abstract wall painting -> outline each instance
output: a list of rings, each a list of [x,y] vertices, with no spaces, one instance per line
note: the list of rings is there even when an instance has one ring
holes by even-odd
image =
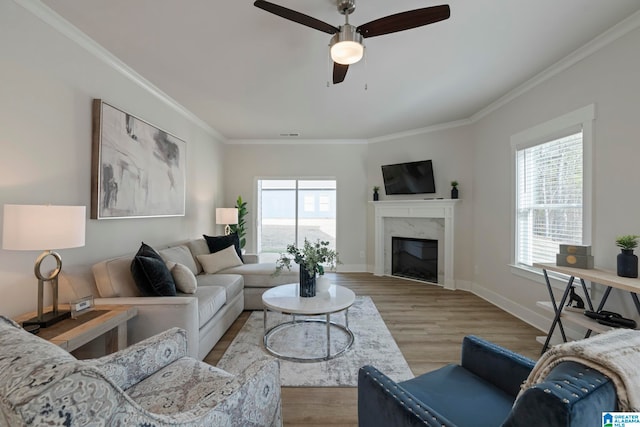
[[[140,217],[173,216],[185,216],[186,172],[186,142],[158,128],[99,99],[93,100],[92,186],[91,219],[110,219]]]

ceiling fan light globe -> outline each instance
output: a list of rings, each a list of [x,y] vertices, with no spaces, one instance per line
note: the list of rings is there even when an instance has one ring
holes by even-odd
[[[364,48],[362,44],[351,41],[344,41],[334,44],[331,48],[331,57],[334,62],[344,65],[350,65],[356,63],[362,59],[364,52]]]
[[[345,24],[340,28],[340,32],[335,34],[331,39],[330,46],[331,57],[334,62],[344,65],[351,65],[361,60],[364,53],[364,46],[362,43],[362,36],[356,31],[356,27],[349,24]]]

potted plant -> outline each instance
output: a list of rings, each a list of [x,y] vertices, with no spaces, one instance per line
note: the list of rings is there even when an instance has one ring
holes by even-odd
[[[232,233],[237,233],[240,244],[240,248],[243,249],[246,244],[246,219],[245,219],[248,214],[247,206],[247,202],[243,201],[242,197],[238,196],[235,207],[238,209],[238,224],[229,225]]]
[[[452,189],[451,190],[451,199],[458,199],[458,195],[459,195],[457,187],[458,186],[458,182],[454,180],[454,181],[451,182]]]
[[[380,187],[378,186],[374,186],[373,189],[373,201],[378,201],[379,199],[379,193]]]
[[[616,238],[616,245],[621,248],[621,252],[617,257],[617,274],[622,277],[637,278],[638,276],[638,257],[633,253],[633,249],[638,246],[637,240],[640,236],[636,235],[625,235]]]
[[[316,274],[324,275],[325,271],[325,265],[332,270],[340,263],[338,253],[334,250],[329,248],[329,242],[318,239],[315,243],[311,243],[305,238],[303,247],[301,249],[292,244],[287,246],[287,251],[280,256],[276,263],[276,270],[273,275],[278,275],[284,268],[291,269],[291,263],[294,262],[300,266],[300,297],[311,297],[315,296],[316,290]]]

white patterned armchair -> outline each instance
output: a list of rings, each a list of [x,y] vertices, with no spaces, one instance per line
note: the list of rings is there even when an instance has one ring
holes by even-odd
[[[186,356],[186,334],[182,329],[174,328],[140,342],[122,351],[97,359],[81,361],[55,345],[25,331],[10,319],[0,316],[0,426],[138,426],[142,427],[181,426],[282,426],[281,413],[279,367],[277,360],[257,362],[240,375],[234,375]]]

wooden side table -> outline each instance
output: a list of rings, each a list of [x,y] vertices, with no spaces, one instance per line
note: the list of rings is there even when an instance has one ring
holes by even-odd
[[[571,288],[574,284],[575,279],[579,278],[588,305],[588,309],[593,311],[594,309],[585,281],[595,282],[607,287],[595,311],[600,311],[604,306],[613,287],[614,288],[629,292],[636,307],[636,311],[640,314],[640,301],[637,294],[640,293],[640,279],[634,278],[628,278],[617,276],[616,272],[596,268],[590,269],[582,269],[571,267],[566,267],[548,263],[534,263],[533,267],[542,268],[550,299],[549,304],[541,303],[537,305],[554,312],[554,317],[542,349],[543,354],[548,348],[556,325],[560,330],[563,341],[568,342],[564,331],[563,318],[587,328],[585,339],[589,337],[592,331],[601,332],[611,329],[611,327],[601,325],[594,320],[587,318],[579,313],[563,311]],[[549,279],[547,271],[551,271],[567,275],[569,278],[562,297],[559,303],[556,302]]]
[[[105,336],[105,350],[108,354],[127,347],[127,321],[137,315],[137,308],[123,305],[96,305],[93,310],[83,314],[76,319],[66,319],[48,328],[41,328],[38,336],[51,342],[70,352],[103,335]],[[36,311],[19,316],[13,319],[18,323],[36,316]],[[61,309],[69,309],[63,303]]]

